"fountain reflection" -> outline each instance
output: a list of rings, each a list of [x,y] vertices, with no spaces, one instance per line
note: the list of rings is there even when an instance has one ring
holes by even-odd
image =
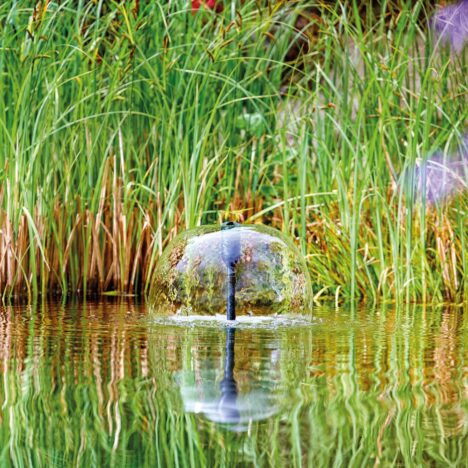
[[[207,326],[169,322],[164,326],[147,319],[145,306],[126,301],[112,300],[92,303],[44,304],[36,306],[0,306],[0,440],[5,448],[0,454],[0,466],[173,466],[176,459],[182,466],[191,452],[201,466],[330,466],[335,465],[352,466],[465,466],[468,430],[466,404],[466,332],[468,324],[468,307],[426,308],[414,305],[403,308],[381,307],[376,310],[316,309],[314,326],[249,326],[239,321],[237,328],[223,329],[220,323]]]
[[[279,370],[276,364],[279,350],[274,347],[268,350],[269,356],[261,362],[269,362],[266,372],[251,373],[239,371],[235,375],[235,351],[236,333],[246,333],[246,331],[238,330],[234,327],[227,327],[225,334],[225,353],[222,374],[222,378],[219,382],[219,369],[213,368],[213,360],[206,361],[194,366],[197,370],[183,370],[176,373],[176,380],[179,385],[185,411],[191,413],[203,414],[208,420],[219,423],[236,432],[242,432],[247,430],[252,422],[267,419],[280,411],[278,403],[280,396],[278,391]],[[236,375],[241,380],[244,391],[240,391]]]

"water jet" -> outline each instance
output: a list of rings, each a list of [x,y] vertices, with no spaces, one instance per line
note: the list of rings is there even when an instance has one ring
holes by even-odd
[[[160,259],[156,270],[150,295],[150,304],[157,315],[208,315],[226,314],[227,321],[233,321],[239,316],[265,316],[309,313],[311,308],[311,286],[309,274],[304,260],[294,243],[278,230],[262,225],[243,225],[230,221],[218,225],[204,226],[181,233],[168,245]]]

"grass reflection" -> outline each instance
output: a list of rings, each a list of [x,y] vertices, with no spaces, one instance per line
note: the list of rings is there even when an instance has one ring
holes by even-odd
[[[455,309],[425,310],[417,307],[371,311],[317,310],[318,323],[310,327],[274,330],[237,330],[234,371],[240,396],[256,383],[278,396],[280,409],[277,414],[263,422],[252,422],[245,433],[234,433],[200,416],[186,413],[175,375],[182,372],[192,371],[195,379],[203,379],[203,370],[209,365],[218,384],[222,378],[225,347],[224,333],[216,329],[154,326],[145,316],[144,307],[130,303],[91,303],[31,308],[11,307],[0,309],[0,465],[5,466],[106,466],[226,466],[252,464],[260,466],[315,466],[424,465],[463,466],[466,453],[467,418],[466,395],[466,311]]]

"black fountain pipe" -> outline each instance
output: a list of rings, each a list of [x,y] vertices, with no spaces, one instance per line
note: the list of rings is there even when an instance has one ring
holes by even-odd
[[[236,281],[236,265],[240,257],[241,252],[240,237],[240,233],[235,228],[239,227],[239,224],[231,221],[221,224],[221,230],[227,232],[223,237],[222,254],[223,260],[227,268],[227,293],[226,314],[227,320],[232,321],[236,320],[236,305],[235,301]]]
[[[226,349],[223,378],[220,384],[221,397],[219,401],[219,410],[222,412],[224,419],[230,422],[239,421],[240,415],[237,405],[237,400],[238,392],[237,383],[234,377],[235,357],[235,327],[228,327],[226,330]]]
[[[236,320],[235,299],[236,279],[235,266],[228,265],[228,272],[227,276],[228,282],[227,294],[226,315],[227,320],[233,321]]]

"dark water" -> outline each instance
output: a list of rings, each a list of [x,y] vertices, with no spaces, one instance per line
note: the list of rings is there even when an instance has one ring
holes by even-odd
[[[355,311],[315,310],[316,322],[307,326],[260,327],[243,326],[232,332],[220,327],[162,325],[150,320],[143,304],[97,303],[0,308],[0,466],[347,466],[467,466],[467,391],[467,311],[462,308],[425,309],[418,307]]]

